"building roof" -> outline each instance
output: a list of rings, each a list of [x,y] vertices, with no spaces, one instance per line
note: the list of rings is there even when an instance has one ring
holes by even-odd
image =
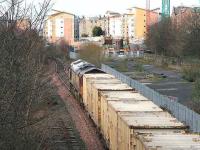
[[[76,16],[74,14],[62,11],[52,9],[54,10],[51,10],[55,12],[50,15],[49,16],[49,17],[53,17],[57,16],[61,14],[67,14],[72,16]]]
[[[142,10],[146,12],[147,10],[145,8],[135,7],[130,7],[132,8],[128,8],[127,10],[136,9],[138,9]],[[158,12],[156,12],[160,10],[160,8],[156,8],[149,11],[152,13],[161,14]]]

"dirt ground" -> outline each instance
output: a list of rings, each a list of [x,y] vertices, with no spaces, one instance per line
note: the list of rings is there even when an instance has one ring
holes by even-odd
[[[71,115],[76,127],[79,132],[82,139],[85,143],[88,150],[102,150],[104,149],[103,145],[98,137],[98,135],[95,128],[86,113],[79,104],[78,101],[73,98],[70,94],[66,87],[63,85],[56,74],[54,74],[53,78],[53,82],[58,88],[58,93],[64,102],[68,109],[70,114]]]
[[[31,118],[32,123],[31,128],[35,129],[40,135],[41,139],[41,143],[38,147],[38,149],[45,150],[86,150],[84,149],[93,150],[103,150],[104,146],[101,141],[91,120],[83,109],[79,104],[78,101],[73,98],[68,90],[59,78],[57,73],[52,69],[54,67],[52,66],[49,68],[51,68],[47,75],[51,78],[51,84],[54,89],[52,94],[52,98],[39,103],[33,108]]]

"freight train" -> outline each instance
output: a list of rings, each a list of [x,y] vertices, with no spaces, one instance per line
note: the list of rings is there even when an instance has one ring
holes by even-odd
[[[150,100],[139,93],[139,92],[125,84],[111,75],[106,73],[100,69],[89,63],[82,60],[77,60],[71,64],[68,72],[70,83],[71,92],[74,93],[75,97],[80,100],[84,107],[95,124],[99,132],[103,137],[107,146],[111,150],[189,150],[200,150],[200,135],[191,133],[190,134],[187,126],[180,122],[168,112],[159,107]]]

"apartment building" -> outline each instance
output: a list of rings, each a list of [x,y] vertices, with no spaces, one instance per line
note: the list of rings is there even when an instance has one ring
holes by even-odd
[[[123,25],[123,19],[121,15],[115,15],[117,16],[113,16],[109,17],[109,35],[115,38],[122,38],[123,36],[122,23]]]
[[[98,16],[100,17],[88,17],[90,18],[83,17],[80,19],[79,26],[79,32],[80,30],[79,35],[81,37],[86,36],[91,37],[93,36],[92,32],[94,27],[96,26],[101,27],[105,34],[106,36],[108,33],[108,18],[105,16],[101,17],[103,16]]]
[[[130,11],[129,9],[127,10],[128,12],[122,15],[123,20],[122,21],[122,31],[123,39],[129,43],[133,43],[135,36],[135,28],[134,30],[135,22],[135,17],[133,13],[129,12]]]
[[[65,12],[54,10],[52,14],[48,16],[44,26],[44,33],[43,33],[49,43],[57,43],[64,42],[70,45],[73,45],[74,41],[79,38],[79,34],[78,32],[76,23],[78,23],[78,21],[76,21],[76,19],[75,15],[67,12]]]
[[[146,22],[146,9],[136,7],[132,7],[132,8],[127,9],[127,13],[125,14],[124,15],[124,33],[124,37],[129,40],[130,43],[134,43],[136,41],[140,41],[144,40],[147,30],[146,32],[147,27],[145,26],[149,26],[150,27],[151,25],[159,22],[161,15],[160,16],[159,12],[153,11],[150,12],[150,21],[148,25]]]

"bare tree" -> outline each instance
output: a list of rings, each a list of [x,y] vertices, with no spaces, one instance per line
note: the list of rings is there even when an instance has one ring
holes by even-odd
[[[200,58],[200,54],[199,50],[200,46],[200,13],[198,12],[194,12],[189,15],[185,16],[184,17],[184,23],[181,23],[183,24],[177,26],[177,24],[172,21],[171,18],[165,19],[164,19],[159,23],[155,25],[152,25],[150,32],[147,34],[147,38],[145,42],[148,48],[152,49],[155,53],[161,55],[177,57],[179,61],[177,62],[181,62],[182,58],[185,57],[191,56]]]
[[[43,61],[44,63],[44,40],[40,35],[46,15],[50,8],[50,0],[44,0],[43,2],[36,6],[32,4],[28,4],[23,0],[5,0],[0,2],[0,149],[36,149],[39,139],[35,133],[30,130],[28,130],[30,113],[32,104],[45,98],[48,92],[48,88],[46,86],[47,81],[43,78],[44,68]]]
[[[96,65],[96,66],[100,67],[104,60],[103,53],[103,49],[99,46],[95,44],[91,43],[89,43],[84,45],[80,48],[79,53],[80,58],[89,62]]]

